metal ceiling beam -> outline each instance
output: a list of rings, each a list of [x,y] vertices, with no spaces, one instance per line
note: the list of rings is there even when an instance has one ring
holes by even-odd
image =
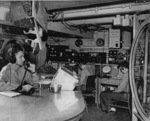
[[[109,16],[107,17],[114,15],[114,16],[118,14],[122,15],[125,14],[134,14],[138,12],[139,11],[141,11],[150,10],[150,2],[145,2],[147,3],[135,3],[125,4],[115,5],[107,7],[97,7],[85,9],[73,10],[64,11],[64,12],[58,14],[60,15],[56,16],[58,17],[52,20],[56,22],[59,21],[63,21],[61,20],[69,21],[81,19],[85,19],[87,17],[93,18],[96,17],[96,20],[99,16],[100,18],[104,17]],[[63,14],[63,19],[62,17]]]
[[[99,6],[100,7],[113,5],[127,3],[134,3],[138,0],[91,0],[93,1],[89,0],[60,0],[62,1],[58,0],[58,1],[56,0],[54,1],[45,1],[45,5],[48,10],[48,13],[63,11],[74,10],[83,9],[95,7]],[[142,2],[141,0],[140,2]]]
[[[98,18],[94,18],[82,20],[72,20],[71,23],[76,25],[87,24],[101,24],[103,27],[103,25],[107,26],[109,24],[113,24],[114,18],[116,18],[116,16],[112,16],[114,17],[110,17]],[[142,14],[138,16],[138,20],[144,20],[148,18],[149,18],[150,15],[148,14]],[[132,15],[130,15],[129,18],[132,18]],[[119,16],[122,18],[124,18],[124,16]]]

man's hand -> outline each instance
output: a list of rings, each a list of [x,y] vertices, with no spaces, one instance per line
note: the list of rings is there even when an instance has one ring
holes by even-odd
[[[22,85],[22,90],[20,91],[23,91],[27,92],[34,86],[32,86],[28,84],[23,86]]]
[[[31,64],[30,62],[30,66],[27,68],[32,72],[30,73],[35,73],[35,64]]]

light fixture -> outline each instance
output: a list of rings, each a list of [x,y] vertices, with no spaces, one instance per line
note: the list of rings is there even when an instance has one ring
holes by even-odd
[[[109,73],[111,71],[111,67],[108,65],[104,66],[102,69],[103,73]]]

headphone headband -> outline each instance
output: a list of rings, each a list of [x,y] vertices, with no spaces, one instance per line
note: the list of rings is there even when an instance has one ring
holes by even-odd
[[[19,52],[19,51],[23,51],[23,48],[17,43],[15,43],[12,47],[8,49],[8,54],[9,62],[14,63],[16,63],[16,58],[15,54]]]

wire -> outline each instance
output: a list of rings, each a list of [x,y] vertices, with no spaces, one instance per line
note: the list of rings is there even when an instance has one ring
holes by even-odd
[[[66,22],[64,18],[64,14],[62,13],[61,12],[62,21],[63,19],[62,24],[64,24],[69,30],[76,31],[78,28],[80,31],[80,33],[83,33],[83,27],[80,25],[76,25],[69,22]]]
[[[89,32],[94,31],[101,31],[105,29],[105,30],[108,28],[102,27],[98,24],[86,24],[88,25],[84,24],[80,25],[76,25],[70,22],[65,21],[64,17],[64,13],[58,13],[61,14],[62,20],[62,22],[61,23],[65,25],[69,30],[76,31],[78,29],[79,29],[81,34],[84,32],[85,34],[87,31],[91,31]],[[93,27],[95,28],[90,28]]]
[[[63,39],[56,39],[55,37],[51,36],[50,36],[54,42],[63,42],[68,40],[70,40],[65,38]]]
[[[21,82],[21,86],[23,86],[24,82],[24,79],[26,75],[27,71],[27,69],[25,69],[25,72]]]

